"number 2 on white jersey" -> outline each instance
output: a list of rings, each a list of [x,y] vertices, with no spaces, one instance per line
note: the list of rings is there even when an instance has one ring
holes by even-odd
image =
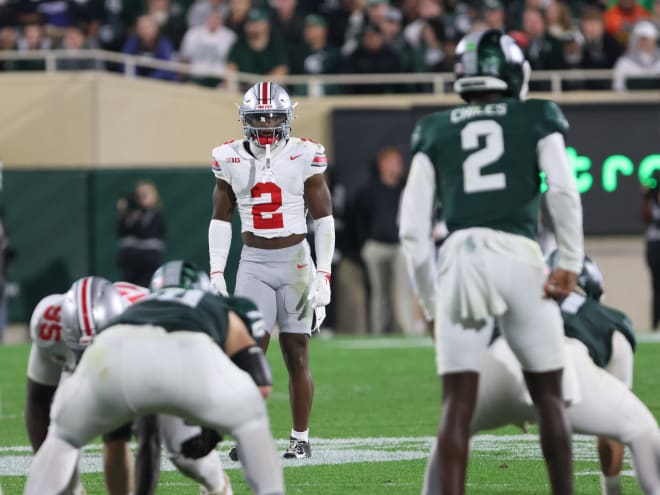
[[[252,198],[260,198],[266,195],[270,195],[270,202],[256,204],[252,207],[253,223],[255,229],[278,229],[284,227],[283,214],[278,211],[282,205],[282,192],[281,188],[272,182],[263,183],[259,182],[250,190]]]
[[[479,147],[479,140],[480,136],[485,136],[485,147],[470,154],[463,163],[463,171],[464,193],[471,193],[506,189],[506,177],[504,172],[481,175],[482,169],[496,162],[504,152],[504,144],[502,126],[494,120],[483,120],[468,123],[461,131],[461,147],[465,152]]]

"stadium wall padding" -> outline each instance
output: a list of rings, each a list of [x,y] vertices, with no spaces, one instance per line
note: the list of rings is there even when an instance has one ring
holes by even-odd
[[[208,168],[74,171],[60,170],[7,171],[3,174],[5,214],[8,232],[17,255],[9,270],[8,280],[17,284],[18,292],[10,297],[10,321],[27,322],[35,304],[45,295],[65,291],[75,279],[91,274],[102,276],[114,281],[119,280],[119,273],[116,266],[117,246],[116,226],[117,218],[116,201],[123,195],[131,191],[138,180],[151,180],[156,184],[161,197],[163,214],[167,224],[165,259],[185,259],[195,262],[201,269],[208,270],[208,246],[207,235],[212,206],[211,199],[214,181]],[[236,217],[227,272],[227,284],[232,289],[241,245],[240,224]]]
[[[561,106],[571,126],[566,141],[578,185],[582,192],[585,233],[589,235],[622,235],[641,234],[643,230],[641,219],[642,195],[640,191],[640,169],[660,169],[660,99],[653,103],[606,104],[594,105],[567,104]],[[332,183],[343,185],[350,200],[375,171],[375,158],[379,150],[386,146],[396,147],[404,154],[405,160],[409,161],[409,143],[413,128],[418,119],[427,114],[448,107],[435,105],[413,107],[406,109],[339,109],[332,114],[335,157]],[[359,135],[359,145],[355,144]]]

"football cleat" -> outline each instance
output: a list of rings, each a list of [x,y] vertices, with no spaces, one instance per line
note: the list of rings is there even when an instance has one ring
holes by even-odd
[[[288,459],[292,459],[311,458],[311,447],[309,442],[304,441],[293,438],[295,437],[290,437],[290,443],[288,449],[283,453],[283,458]]]
[[[228,454],[229,458],[234,461],[239,461],[239,456],[237,448],[237,446],[235,446],[231,448]]]

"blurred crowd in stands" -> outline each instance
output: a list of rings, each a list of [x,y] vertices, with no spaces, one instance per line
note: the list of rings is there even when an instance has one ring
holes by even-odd
[[[0,50],[27,50],[59,48],[73,51],[94,48],[190,63],[191,74],[188,78],[171,71],[140,67],[137,75],[168,80],[188,80],[211,88],[222,84],[224,71],[238,71],[274,76],[285,74],[365,74],[452,71],[455,44],[467,32],[488,27],[505,30],[522,46],[534,70],[588,69],[615,69],[614,89],[660,88],[660,50],[657,43],[660,26],[660,0],[119,0],[0,0]],[[58,70],[87,70],[100,68],[94,59],[60,59],[57,63]],[[44,70],[43,60],[0,61],[0,70]],[[565,89],[611,89],[613,80],[596,81],[564,81]],[[377,88],[361,86],[350,88],[353,92],[420,90],[381,85]],[[327,86],[318,90],[322,93],[339,92],[338,88]],[[648,75],[646,79],[625,79],[629,74]],[[307,85],[291,88],[298,94],[307,92]],[[108,69],[122,71],[121,64]]]

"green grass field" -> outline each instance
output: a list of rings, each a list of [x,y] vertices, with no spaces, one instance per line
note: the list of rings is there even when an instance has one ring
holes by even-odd
[[[312,364],[316,390],[311,429],[313,456],[309,461],[285,463],[286,493],[311,495],[419,494],[426,457],[439,415],[439,381],[435,375],[433,349],[427,339],[383,338],[373,339],[339,338],[328,339],[316,338],[312,342]],[[468,494],[540,494],[549,492],[544,466],[535,433],[524,435],[518,428],[510,427],[479,436],[474,441],[468,477]],[[25,374],[29,345],[0,347],[0,482],[6,495],[21,494],[31,456],[23,421]],[[660,344],[643,342],[638,347],[634,390],[658,418],[660,414],[660,371],[657,367]],[[273,434],[282,447],[288,437],[290,425],[286,375],[278,347],[274,341],[269,353],[275,379],[275,390],[269,404]],[[574,441],[576,493],[583,495],[600,493],[596,452],[592,438],[576,437]],[[99,471],[100,446],[96,444],[87,447],[82,461],[83,481],[89,495],[104,494],[102,475]],[[198,494],[200,489],[165,462],[158,494]],[[237,467],[226,455],[232,443],[225,441],[220,445],[221,455],[237,495],[250,493]],[[631,465],[627,457],[623,482],[626,495],[642,493],[631,475]]]

